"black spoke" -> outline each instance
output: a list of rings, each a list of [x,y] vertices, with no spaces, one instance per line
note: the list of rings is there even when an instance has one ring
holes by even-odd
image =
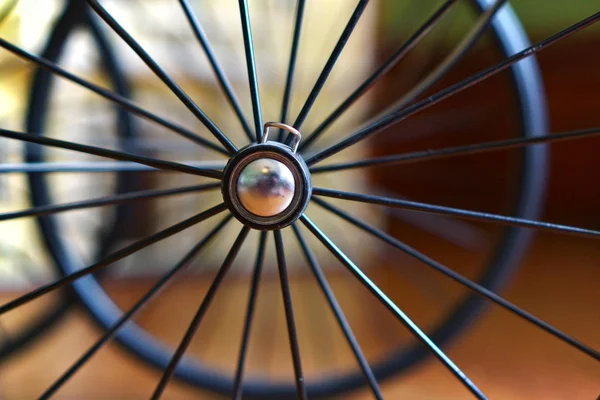
[[[531,145],[594,137],[600,134],[600,128],[592,128],[548,135],[544,135],[529,137],[524,137],[451,147],[439,149],[432,149],[396,155],[378,157],[356,161],[319,166],[314,167],[310,169],[313,174],[351,169],[355,168],[414,163],[445,158],[483,153],[493,151],[513,149],[525,147]]]
[[[222,179],[223,171],[206,168],[194,167],[179,163],[152,158],[93,146],[86,145],[68,141],[60,140],[29,133],[17,132],[0,129],[0,137],[8,138],[26,142],[34,143],[46,146],[66,149],[116,160],[129,161],[164,170],[169,170],[217,179]]]
[[[309,166],[321,161],[372,135],[405,119],[412,115],[425,109],[484,80],[505,70],[517,62],[528,57],[557,42],[591,25],[600,20],[600,11],[546,39],[539,42],[519,52],[497,64],[471,76],[405,108],[395,110],[366,127],[354,133],[347,138],[340,141],[305,160]]]
[[[197,256],[204,247],[231,219],[232,215],[226,217],[183,257],[180,261],[155,283],[149,291],[139,299],[137,303],[121,316],[117,322],[113,324],[111,328],[91,347],[62,375],[38,398],[44,400],[51,398],[79,369],[85,365],[102,346],[109,342],[119,329],[126,323],[174,277],[179,272],[188,266]]]
[[[95,199],[79,201],[68,203],[51,205],[47,205],[29,208],[25,210],[4,213],[0,213],[0,221],[10,220],[19,218],[36,216],[36,217],[70,211],[117,204],[174,195],[203,192],[211,190],[215,190],[221,187],[221,183],[213,183],[211,184],[206,184],[189,186],[171,189],[138,191],[134,192],[103,197]]]
[[[256,140],[260,142],[262,138],[262,127],[263,127],[257,77],[255,60],[254,47],[252,38],[250,17],[249,16],[247,0],[239,0],[239,5],[245,51],[245,56],[249,82],[254,118]]]
[[[250,288],[245,320],[239,354],[233,390],[233,400],[242,400],[243,392],[243,378],[244,366],[246,358],[251,329],[254,315],[256,300],[258,293],[262,270],[267,236],[267,232],[263,230],[260,234],[258,247],[255,265]]]
[[[556,328],[540,319],[489,290],[463,276],[444,265],[432,259],[420,252],[379,229],[372,226],[353,217],[348,213],[329,203],[317,198],[313,198],[316,203],[354,225],[424,263],[477,293],[487,298],[502,307],[551,334],[577,349],[597,360],[600,361],[600,353],[562,332]]]
[[[158,384],[151,398],[152,400],[156,400],[160,398],[173,374],[179,362],[183,356],[195,334],[204,316],[215,296],[222,282],[230,268],[244,242],[250,229],[245,225],[241,230],[217,273],[198,310],[191,322],[177,349],[173,355]]]
[[[95,173],[118,172],[170,172],[134,162],[121,161],[103,162],[93,161],[81,161],[79,162],[43,162],[21,163],[0,163],[0,174],[11,173]],[[224,168],[225,163],[194,161],[185,161],[183,164],[196,167],[220,170]]]
[[[303,124],[325,83],[341,53],[350,37],[369,1],[370,0],[360,0],[357,5],[346,26],[334,48],[318,78],[294,123],[294,128],[300,130]]]
[[[82,277],[95,272],[151,245],[165,239],[213,216],[226,210],[227,206],[224,204],[220,204],[205,211],[172,226],[131,244],[107,256],[100,261],[63,277],[52,283],[44,285],[17,298],[1,306],[0,307],[0,315],[12,310],[39,297],[74,281]]]
[[[297,5],[293,35],[289,61],[282,103],[280,118],[281,123],[287,123],[288,116],[291,99],[291,92],[293,84],[296,62],[300,38],[303,19],[306,0],[298,0]],[[284,135],[284,131],[280,128],[278,141],[283,141]]]
[[[479,399],[486,399],[486,397],[477,387],[443,351],[434,343],[429,338],[382,290],[372,281],[365,275],[363,271],[350,260],[306,215],[302,215],[300,219],[304,224],[324,245],[361,283],[407,327],[414,336],[426,346],[473,395]]]
[[[449,10],[451,5],[457,0],[446,0],[422,26],[390,57],[371,75],[345,100],[301,143],[299,150],[307,149],[315,141],[349,108],[363,95],[372,87],[386,74],[398,64],[407,54],[411,50],[421,41]]]
[[[558,233],[591,238],[600,238],[600,231],[540,221],[531,220],[515,217],[437,205],[393,198],[363,194],[353,193],[321,188],[313,188],[313,194],[318,195],[365,203],[375,204],[384,206],[451,216],[471,220],[507,226],[530,228],[549,232]]]
[[[224,149],[219,145],[214,143],[183,127],[167,120],[137,105],[128,99],[111,91],[96,85],[73,74],[65,70],[56,64],[34,55],[12,44],[1,38],[0,39],[0,46],[17,56],[50,71],[107,99],[119,105],[125,109],[139,116],[154,122],[200,145],[211,149],[228,156],[229,152]]]
[[[144,62],[169,88],[179,99],[205,126],[226,149],[231,153],[237,152],[237,148],[224,134],[193,101],[168,75],[154,60],[127,32],[104,8],[97,0],[87,0],[90,6],[128,45]]]
[[[228,80],[222,67],[220,66],[204,32],[188,0],[179,0],[190,25],[208,60],[220,86],[237,117],[245,133],[251,142],[254,140],[251,129],[244,115],[239,102]]]
[[[306,260],[322,291],[343,332],[372,391],[375,398],[379,400],[384,399],[376,379],[345,316],[341,307],[337,301],[332,289],[329,284],[325,275],[315,256],[309,247],[296,224],[293,224],[292,227]]]
[[[483,35],[490,24],[492,19],[498,11],[506,2],[506,0],[497,0],[492,7],[486,10],[472,29],[445,59],[413,88],[401,98],[380,114],[384,115],[389,111],[402,109],[412,102],[438,82],[442,78],[461,60]]]
[[[469,251],[475,253],[483,251],[488,247],[488,240],[485,231],[468,222],[436,214],[415,213],[414,211],[391,208],[384,211],[386,218],[400,221],[411,226],[461,248]]]
[[[280,281],[283,300],[290,345],[294,368],[297,393],[297,398],[303,400],[308,400],[306,391],[304,378],[302,370],[300,352],[293,310],[292,300],[285,256],[281,232],[280,230],[274,230],[274,235]]]

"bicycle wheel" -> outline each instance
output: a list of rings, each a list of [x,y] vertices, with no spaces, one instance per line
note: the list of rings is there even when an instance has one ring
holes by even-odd
[[[92,41],[96,45],[99,59],[103,61],[101,76],[106,76],[114,91],[122,95],[127,95],[127,84],[101,31],[87,20],[82,8],[70,6],[66,8],[53,25],[47,42],[41,56],[47,60],[56,63],[67,44],[68,38],[81,28],[90,29]],[[32,195],[33,206],[41,210],[48,206],[62,201],[60,192],[64,189],[82,190],[76,186],[71,188],[48,176],[57,171],[47,168],[49,163],[60,161],[46,152],[30,147],[24,158],[31,165],[23,164],[5,165],[4,173],[11,173],[25,172],[29,178],[29,183]],[[16,333],[13,327],[10,337],[0,348],[0,358],[4,358],[26,347],[33,340],[61,321],[75,300],[72,293],[64,292],[59,297],[63,301],[55,301],[56,305],[45,310],[39,316],[28,318],[34,322],[19,327]],[[54,86],[54,76],[41,68],[34,70],[33,86],[28,101],[27,122],[28,130],[36,132],[50,132],[46,127],[47,120],[64,118],[51,109],[49,104]],[[88,224],[94,225],[95,233],[80,228],[70,233],[85,237],[86,249],[81,251],[77,256],[89,258],[102,257],[119,237],[118,233],[123,228],[117,223],[99,223],[88,215],[79,215]],[[56,260],[62,258],[53,244],[61,234],[49,219],[40,218],[38,221],[51,259]],[[130,140],[134,137],[131,117],[123,111],[118,111],[116,116],[117,124],[117,138]],[[121,192],[134,190],[136,186],[135,176],[126,172],[116,173],[114,191],[109,188],[109,192]],[[128,214],[125,205],[118,205],[112,213],[114,221],[118,221]],[[66,106],[73,107],[77,100],[69,99],[65,101],[57,99]],[[61,190],[52,192],[49,188],[56,184]],[[30,274],[35,275],[39,267],[31,267]],[[47,197],[43,198],[34,194],[44,192]],[[82,179],[76,174],[67,179]],[[104,214],[107,221],[111,221],[111,215]]]
[[[221,181],[223,203],[182,222],[139,241],[84,269],[77,264],[59,264],[66,276],[55,284],[4,307],[3,311],[11,309],[56,287],[73,281],[216,214],[229,210],[243,226],[176,352],[169,351],[145,332],[129,322],[130,317],[176,272],[189,264],[196,254],[223,226],[230,218],[225,218],[128,313],[122,314],[95,280],[87,277],[74,284],[78,294],[92,313],[107,330],[105,336],[50,388],[46,395],[52,394],[113,335],[126,347],[165,371],[153,397],[159,398],[172,375],[217,391],[260,397],[306,397],[306,391],[318,397],[349,390],[364,382],[355,374],[323,378],[319,381],[304,383],[293,314],[281,230],[291,226],[348,339],[365,377],[376,397],[381,397],[374,376],[383,377],[411,365],[424,354],[419,346],[396,354],[370,368],[351,333],[296,222],[300,221],[360,280],[417,338],[425,348],[431,352],[478,398],[486,397],[442,351],[433,341],[444,343],[476,313],[478,305],[471,297],[435,331],[427,335],[303,213],[311,200],[357,226],[418,259],[478,293],[544,329],[598,360],[598,353],[501,298],[485,287],[500,284],[508,268],[494,270],[493,266],[486,271],[492,278],[483,278],[478,284],[434,261],[377,228],[369,225],[322,199],[328,197],[453,216],[510,226],[496,261],[515,260],[521,254],[526,234],[517,228],[530,227],[594,237],[599,233],[595,231],[537,222],[532,218],[538,210],[540,195],[532,183],[544,181],[535,174],[543,173],[544,148],[529,146],[523,155],[518,206],[512,217],[387,197],[314,187],[310,179],[318,173],[471,153],[500,148],[516,147],[593,134],[594,130],[544,137],[544,111],[535,63],[516,63],[547,46],[596,21],[600,16],[596,14],[538,45],[525,48],[524,37],[517,31],[503,34],[497,33],[516,25],[507,7],[498,12],[495,30],[510,57],[500,63],[421,100],[402,100],[395,109],[348,137],[313,154],[296,152],[310,141],[311,135],[303,142],[300,128],[334,63],[367,2],[360,2],[334,53],[293,126],[280,123],[266,124],[263,131],[246,4],[240,1],[254,115],[254,143],[239,149],[221,131],[152,60],[98,2],[90,0],[90,5],[136,52],[208,129],[231,156],[223,170],[210,166],[184,164],[64,142],[52,141],[20,133],[5,132],[3,136],[51,146],[57,146],[117,159],[136,162],[153,168],[181,172]],[[250,229],[274,232],[277,257],[296,378],[295,384],[275,384],[267,381],[251,380],[241,385],[244,359],[255,294],[267,233],[261,233],[257,261],[242,344],[241,356],[234,379],[182,357]],[[519,95],[525,131],[521,138],[421,153],[414,153],[312,167],[317,163],[468,87],[513,66],[513,83]],[[269,129],[282,129],[281,141],[274,141]],[[499,1],[483,17],[492,18]],[[183,133],[189,138],[201,142],[196,136]],[[216,187],[205,184],[202,190]],[[425,92],[419,87],[417,97]],[[427,87],[432,78],[424,79]]]

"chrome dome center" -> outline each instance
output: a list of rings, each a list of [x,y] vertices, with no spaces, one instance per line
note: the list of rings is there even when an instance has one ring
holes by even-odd
[[[237,180],[237,193],[241,204],[246,210],[255,215],[263,217],[271,217],[279,214],[287,209],[291,203],[295,192],[295,182],[294,177],[290,169],[283,163],[274,159],[268,158],[259,158],[246,165],[240,173]]]
[[[296,153],[301,136],[300,132],[288,125],[272,122],[265,123],[262,140],[258,143],[252,143],[238,150],[229,160],[223,172],[222,194],[224,202],[235,217],[244,224],[258,230],[279,230],[289,225],[300,217],[308,205],[312,191],[312,186],[310,172],[301,155]],[[289,145],[268,139],[270,128],[278,128],[289,132],[291,136]]]

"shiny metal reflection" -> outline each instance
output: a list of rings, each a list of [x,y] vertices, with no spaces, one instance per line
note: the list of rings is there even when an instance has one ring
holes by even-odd
[[[241,172],[238,178],[237,185],[238,198],[243,207],[252,214],[263,217],[269,217],[274,216],[284,211],[290,204],[293,198],[295,190],[295,183],[293,175],[289,168],[279,161],[269,158],[262,158],[250,162]]]

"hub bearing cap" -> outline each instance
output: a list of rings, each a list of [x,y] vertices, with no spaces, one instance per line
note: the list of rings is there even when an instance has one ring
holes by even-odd
[[[230,159],[225,168],[222,189],[223,198],[233,215],[241,222],[255,229],[264,230],[280,229],[296,221],[307,207],[312,189],[310,174],[307,166],[301,156],[296,153],[302,135],[291,126],[279,123],[270,122],[265,125],[261,143],[253,143],[241,149]],[[292,140],[290,145],[268,140],[270,128],[280,128],[292,134]]]

